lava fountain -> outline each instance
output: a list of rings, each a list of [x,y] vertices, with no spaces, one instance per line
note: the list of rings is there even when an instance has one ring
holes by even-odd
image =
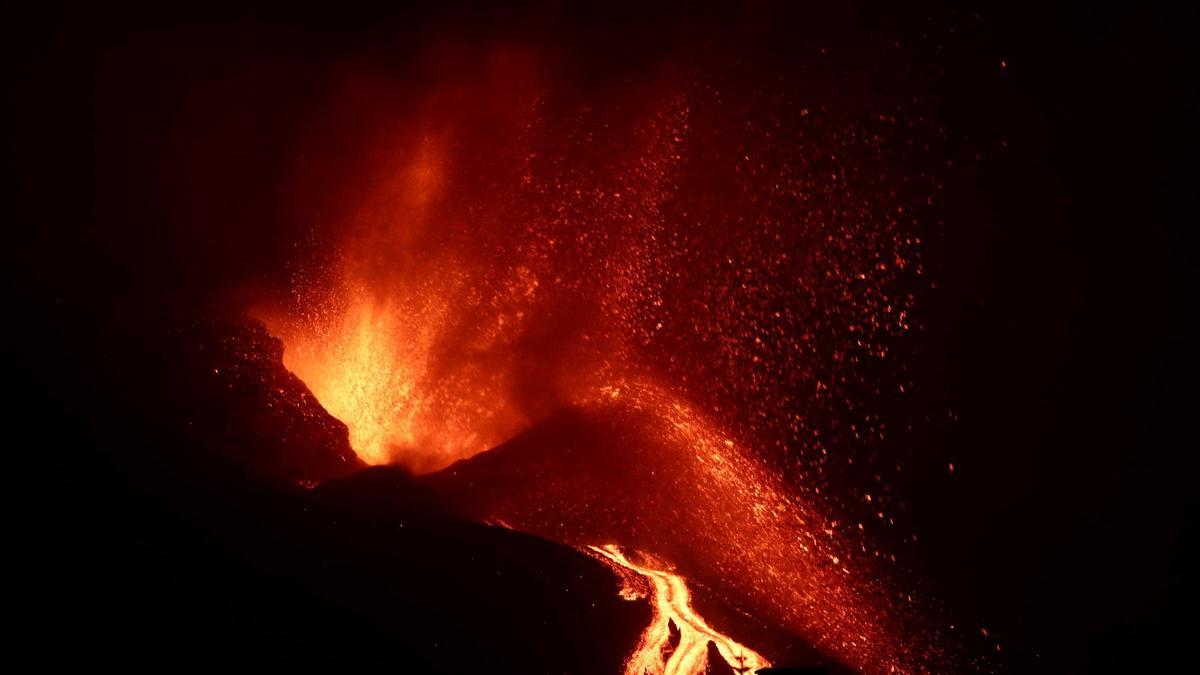
[[[475,498],[475,515],[587,549],[652,586],[659,611],[631,665],[671,620],[690,636],[666,665],[668,672],[696,672],[696,644],[720,636],[689,608],[683,578],[656,566],[636,565],[608,543],[636,544],[723,589],[729,602],[752,608],[855,668],[870,672],[927,671],[944,659],[913,606],[886,581],[881,550],[838,524],[835,505],[819,495],[821,470],[847,425],[863,444],[884,431],[868,417],[845,425],[834,413],[888,356],[890,345],[908,330],[913,294],[904,285],[919,269],[913,202],[928,200],[932,186],[890,173],[888,131],[776,96],[731,96],[708,78],[665,68],[596,92],[558,85],[526,50],[490,49],[467,60],[460,71],[443,64],[438,86],[404,87],[382,72],[347,76],[319,126],[355,130],[324,142],[316,133],[305,155],[334,159],[297,166],[301,216],[315,222],[314,246],[300,258],[287,300],[264,303],[254,312],[286,346],[284,361],[332,415],[347,423],[354,449],[369,464],[395,463],[425,475],[504,443],[565,408],[632,411],[647,432],[604,450],[615,465],[566,468],[535,486],[515,477],[492,499]],[[725,658],[765,664],[763,657],[723,637],[716,642]],[[773,463],[803,466],[814,485],[791,485]],[[619,474],[638,475],[635,490]]]

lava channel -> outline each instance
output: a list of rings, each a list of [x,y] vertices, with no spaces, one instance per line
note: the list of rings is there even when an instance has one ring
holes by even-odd
[[[754,672],[771,665],[763,656],[714,629],[692,608],[689,589],[683,577],[666,570],[632,562],[615,543],[601,546],[587,546],[589,551],[613,568],[622,581],[621,595],[628,599],[639,599],[649,596],[653,613],[651,622],[640,637],[637,646],[626,661],[625,675],[702,675],[706,669],[709,642],[713,643],[720,654],[738,672]],[[672,650],[672,623],[679,632],[679,643]]]

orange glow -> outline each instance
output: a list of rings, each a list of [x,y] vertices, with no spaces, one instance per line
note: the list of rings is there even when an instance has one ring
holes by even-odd
[[[770,617],[837,658],[865,672],[915,672],[945,655],[910,631],[916,608],[909,602],[893,602],[876,563],[856,553],[848,541],[852,535],[816,503],[793,495],[762,460],[681,398],[657,385],[634,378],[619,378],[619,386],[601,387],[585,405],[596,412],[610,411],[639,439],[637,450],[603,459],[620,467],[611,484],[596,489],[572,476],[561,485],[539,484],[533,502],[517,498],[499,506],[497,516],[511,526],[554,539],[578,544],[620,536],[635,537],[639,547],[665,552],[733,604],[748,604],[760,617]],[[592,518],[589,492],[603,494],[620,527]],[[582,465],[580,474],[597,473],[597,467]]]
[[[401,463],[418,472],[434,471],[457,459],[479,453],[516,433],[528,420],[503,404],[501,377],[466,362],[450,369],[438,361],[441,333],[453,324],[446,304],[409,297],[376,300],[368,292],[342,305],[312,332],[292,332],[278,325],[274,328],[288,346],[284,356],[285,365],[307,383],[324,408],[348,425],[352,448],[369,464]]]
[[[846,461],[885,430],[869,417],[842,424],[834,417],[887,361],[889,339],[908,330],[912,294],[896,290],[898,275],[914,262],[914,245],[896,218],[907,191],[886,189],[873,135],[819,127],[805,109],[806,126],[794,133],[784,119],[751,119],[713,94],[652,80],[619,101],[585,107],[540,85],[531,61],[501,57],[414,102],[371,95],[340,123],[367,127],[352,178],[317,176],[311,183],[334,195],[315,219],[332,225],[314,263],[298,271],[290,296],[255,312],[286,345],[284,363],[349,430],[352,447],[367,464],[401,464],[416,473],[431,473],[508,441],[563,408],[620,413],[646,428],[605,450],[605,464],[566,468],[538,483],[533,472],[508,477],[506,498],[488,503],[473,515],[575,546],[613,540],[666,560],[736,605],[801,636],[834,659],[865,672],[938,671],[943,657],[908,593],[896,592],[884,570],[895,558],[871,544],[858,526],[839,525],[838,506],[822,493],[822,471],[831,460]],[[668,620],[689,632],[691,645],[654,672],[697,672],[696,644],[720,637],[727,660],[743,647],[714,632],[690,609],[683,579],[661,566],[638,566],[611,547],[592,550],[613,565],[639,575],[654,589],[656,617],[633,661],[652,657]],[[784,479],[781,456],[800,469]],[[697,123],[696,100],[708,106]],[[365,107],[380,119],[357,117]]]
[[[682,577],[665,569],[660,561],[654,565],[634,563],[628,559],[616,544],[587,547],[615,570],[622,580],[622,597],[636,599],[649,596],[653,613],[651,622],[640,638],[637,646],[626,662],[626,675],[701,675],[705,672],[708,642],[713,642],[727,663],[753,672],[771,665],[763,656],[711,628],[692,608],[688,586]],[[679,642],[671,651],[670,644],[672,623],[680,633]]]
[[[414,160],[397,166],[385,161],[377,184],[365,202],[348,216],[350,226],[332,270],[322,271],[322,283],[305,287],[302,312],[262,308],[256,314],[285,344],[284,365],[304,381],[330,413],[348,425],[352,447],[367,464],[400,464],[418,473],[433,471],[492,447],[529,425],[529,409],[512,399],[515,384],[513,339],[521,334],[528,305],[536,300],[539,283],[527,267],[515,265],[504,278],[483,278],[480,267],[461,246],[438,246],[453,235],[434,217],[444,195],[446,163],[437,135],[425,134],[408,149]]]

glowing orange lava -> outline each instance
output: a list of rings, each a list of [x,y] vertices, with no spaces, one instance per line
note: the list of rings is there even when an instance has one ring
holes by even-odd
[[[639,639],[639,643],[626,662],[626,675],[702,675],[705,671],[709,642],[713,643],[727,663],[736,666],[744,672],[753,672],[771,665],[763,656],[712,628],[692,608],[688,586],[682,577],[661,567],[635,563],[628,559],[616,544],[587,547],[613,568],[623,581],[622,596],[628,599],[637,599],[649,596],[653,613],[651,622]],[[678,644],[670,648],[672,623],[679,632]]]
[[[430,292],[431,301],[412,298],[373,299],[369,293],[352,299],[315,325],[311,332],[291,331],[282,323],[272,327],[286,342],[284,364],[305,382],[328,412],[347,424],[353,449],[368,464],[401,463],[418,472],[433,471],[457,459],[476,454],[508,438],[529,422],[520,412],[505,404],[502,370],[489,372],[465,359],[452,367],[440,359],[438,347],[446,342],[440,331],[454,329],[443,293]]]
[[[408,165],[388,166],[365,204],[352,210],[348,235],[341,241],[337,261],[319,283],[306,286],[301,312],[262,308],[256,314],[285,344],[284,364],[308,385],[325,408],[349,427],[351,446],[367,464],[401,464],[418,473],[430,472],[499,444],[528,425],[539,406],[517,396],[521,375],[516,368],[532,305],[540,300],[539,281],[525,256],[510,260],[511,265],[484,265],[475,257],[489,253],[479,244],[466,245],[437,219],[439,203],[447,188],[442,147],[435,138],[424,137],[398,153],[415,157]]]

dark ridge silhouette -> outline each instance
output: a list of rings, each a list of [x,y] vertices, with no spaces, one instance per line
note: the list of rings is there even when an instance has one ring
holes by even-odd
[[[457,518],[430,501],[404,500],[411,478],[395,470],[362,470],[347,447],[345,432],[279,364],[280,346],[256,325],[214,320],[174,331],[146,331],[144,342],[121,344],[164,356],[124,372],[137,396],[98,398],[89,386],[60,387],[63,405],[89,414],[89,425],[62,429],[98,459],[88,469],[45,471],[24,478],[53,522],[36,541],[38,550],[53,553],[40,560],[37,581],[20,590],[26,646],[60,664],[118,662],[140,668],[186,661],[191,665],[416,672],[531,672],[530,645],[537,646],[532,672],[611,674],[619,668],[650,617],[646,605],[622,600],[612,570],[579,551],[528,535]],[[97,495],[75,499],[62,486],[78,475]],[[116,469],[98,460],[105,456],[121,457]],[[70,635],[71,650],[62,650],[62,635]],[[315,489],[306,481],[328,480]]]
[[[667,645],[664,651],[664,662],[666,662],[678,647],[682,638],[682,632],[676,624],[673,619],[669,619],[668,623],[669,637]]]
[[[346,425],[329,415],[302,381],[285,368],[282,362],[284,346],[259,323],[250,319],[208,319],[186,328],[181,336],[182,354],[181,406],[189,429],[198,443],[237,462],[244,463],[260,473],[287,480],[312,483],[349,474],[365,466],[350,448]]]
[[[709,641],[707,647],[705,671],[705,675],[738,675],[727,661],[723,658],[714,642]]]
[[[680,524],[673,513],[686,508],[686,496],[694,480],[688,460],[655,440],[659,420],[636,410],[608,406],[601,408],[564,408],[502,445],[417,480],[465,516],[481,519],[493,518],[519,525],[522,529],[577,545],[615,541],[625,545],[680,556],[687,550],[663,550],[679,537],[670,536]]]

